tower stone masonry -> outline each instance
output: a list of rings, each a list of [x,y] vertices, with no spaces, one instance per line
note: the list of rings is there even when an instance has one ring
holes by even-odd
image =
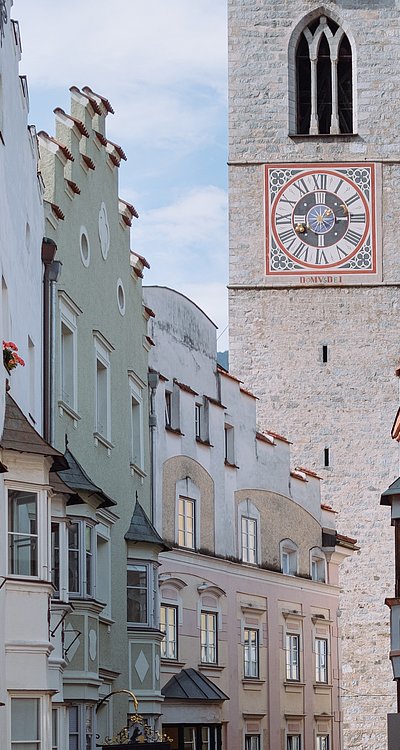
[[[400,177],[400,17],[398,0],[327,0],[322,7],[310,0],[229,0],[229,49],[230,367],[259,398],[260,429],[271,429],[290,437],[297,465],[316,470],[323,479],[323,501],[338,510],[338,529],[357,538],[360,549],[342,568],[342,643],[344,750],[371,748],[382,750],[386,745],[386,714],[394,710],[395,696],[389,659],[389,613],[383,602],[393,589],[393,539],[386,508],[379,507],[380,494],[399,474],[398,446],[390,440],[390,429],[398,404],[398,381],[395,375],[400,353],[399,181]]]

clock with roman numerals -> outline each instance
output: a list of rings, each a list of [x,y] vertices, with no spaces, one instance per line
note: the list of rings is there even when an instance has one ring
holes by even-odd
[[[377,270],[375,226],[375,165],[370,163],[348,163],[344,164],[304,165],[272,165],[266,167],[267,251],[266,276],[290,276],[326,273],[344,275],[376,274]]]

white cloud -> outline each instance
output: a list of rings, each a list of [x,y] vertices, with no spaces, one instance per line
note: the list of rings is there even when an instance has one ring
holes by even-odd
[[[28,72],[30,88],[48,89],[88,85],[108,97],[118,114],[110,128],[120,137],[141,140],[152,138],[156,147],[175,147],[189,148],[210,138],[217,118],[223,116],[226,93],[226,15],[225,0],[202,0],[196,3],[189,0],[121,0],[114,4],[101,0],[15,0],[12,14],[20,21],[23,44],[23,68]]]
[[[226,256],[227,239],[226,232],[227,193],[219,188],[211,185],[195,188],[180,197],[173,203],[143,212],[133,228],[132,239],[132,248],[147,258],[152,268],[145,275],[145,283],[168,286],[181,292],[197,303],[217,325],[220,335],[227,325]],[[227,334],[219,342],[219,349],[227,347]]]
[[[158,269],[162,267],[163,283],[169,284],[169,280],[178,277],[185,283],[194,276],[198,279],[203,278],[207,282],[211,279],[220,278],[224,271],[227,241],[226,230],[227,206],[227,196],[226,191],[211,185],[194,188],[173,203],[141,213],[139,222],[134,225],[133,242],[136,250],[148,256],[154,270],[152,274],[157,278],[157,283],[162,283]]]

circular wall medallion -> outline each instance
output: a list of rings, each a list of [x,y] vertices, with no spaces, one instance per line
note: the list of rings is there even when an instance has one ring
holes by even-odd
[[[125,315],[125,294],[123,285],[121,279],[118,279],[117,284],[117,299],[119,311],[121,315]]]
[[[81,260],[85,267],[88,267],[90,262],[90,245],[88,237],[86,228],[82,226],[80,230],[80,248]]]
[[[101,250],[104,261],[107,258],[110,246],[110,233],[108,220],[106,207],[103,201],[99,210],[98,227]]]

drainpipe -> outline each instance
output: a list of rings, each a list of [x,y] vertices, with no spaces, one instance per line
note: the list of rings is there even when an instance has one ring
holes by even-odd
[[[42,242],[42,261],[44,265],[43,290],[43,407],[43,435],[45,440],[52,445],[54,444],[55,386],[55,327],[56,317],[55,302],[56,298],[55,285],[59,278],[62,265],[61,261],[54,260],[57,250],[57,245],[52,239],[45,237]]]
[[[157,421],[155,405],[155,400],[156,392],[159,381],[159,373],[150,370],[148,374],[149,394],[149,418],[150,440],[150,453],[151,475],[151,521],[155,526],[156,516],[156,435]]]

